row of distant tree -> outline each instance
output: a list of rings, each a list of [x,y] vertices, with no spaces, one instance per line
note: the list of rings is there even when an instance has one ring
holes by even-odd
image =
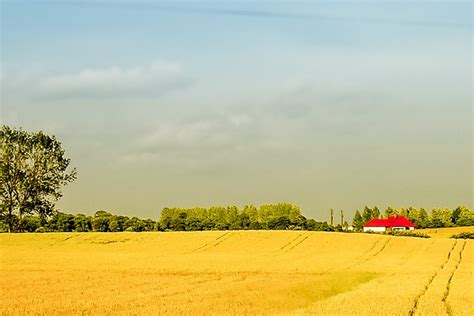
[[[235,206],[203,208],[164,208],[159,220],[143,219],[112,214],[105,211],[98,211],[92,216],[81,214],[76,215],[59,212],[47,217],[39,215],[25,215],[20,219],[13,217],[7,225],[4,217],[0,217],[0,231],[8,231],[9,227],[15,227],[15,231],[32,232],[86,232],[90,231],[103,232],[111,232],[132,231],[136,232],[147,231],[189,231],[212,230],[258,230],[262,229],[279,230],[342,231],[342,225],[331,226],[324,222],[318,222],[313,219],[308,219],[303,216],[299,207],[288,203],[281,203],[277,204],[265,204],[258,208],[252,205],[245,206],[242,210]],[[11,220],[16,222],[11,226]]]
[[[299,207],[288,203],[281,203],[277,204],[266,204],[259,207],[248,205],[241,209],[235,206],[203,208],[163,208],[159,221],[113,214],[105,211],[98,211],[92,216],[81,214],[71,214],[56,212],[46,217],[39,215],[25,215],[20,221],[17,217],[13,217],[15,231],[28,232],[115,232],[130,231],[134,232],[151,231],[190,231],[213,230],[298,230],[321,231],[349,231],[349,223],[330,225],[326,221],[320,222],[303,216]],[[355,231],[360,231],[366,222],[376,218],[386,218],[397,215],[404,216],[416,224],[418,228],[464,226],[474,226],[474,212],[463,206],[452,209],[433,209],[429,215],[423,208],[417,209],[412,207],[395,210],[389,207],[382,214],[377,207],[365,207],[362,213],[356,210],[352,225]],[[4,216],[0,216],[0,232],[6,232],[9,228]]]
[[[301,230],[328,231],[342,229],[339,227],[333,227],[324,222],[318,222],[313,219],[308,219],[302,215],[300,208],[295,205],[287,203],[280,203],[278,204],[267,204],[263,205],[258,208],[253,205],[247,205],[243,209],[239,209],[235,206],[223,207],[199,208],[166,208],[162,211],[159,223],[161,230],[181,231],[190,230],[256,230],[262,229],[269,230]]]
[[[402,216],[413,222],[419,228],[434,228],[458,226],[474,226],[474,211],[471,210],[464,206],[459,206],[454,209],[443,208],[441,209],[433,209],[430,214],[423,208],[418,209],[413,207],[405,208],[398,210],[388,207],[382,214],[377,207],[369,208],[370,207],[365,207],[361,214],[358,210],[355,213],[353,220],[353,227],[357,230],[362,229],[363,225],[372,219],[383,218],[387,218],[391,216]]]
[[[92,216],[81,214],[69,214],[61,212],[55,212],[54,215],[45,218],[38,215],[26,215],[20,221],[15,223],[15,231],[24,232],[90,232],[94,231],[99,232],[109,232],[132,231],[138,232],[145,231],[152,231],[157,229],[157,222],[150,219],[140,219],[136,217],[130,217],[119,215],[114,215],[105,211],[98,211]],[[0,220],[0,231],[7,231],[8,225]]]

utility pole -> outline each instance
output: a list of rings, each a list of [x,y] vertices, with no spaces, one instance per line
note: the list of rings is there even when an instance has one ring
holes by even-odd
[[[344,217],[343,210],[340,211],[341,222],[341,226],[345,225],[344,224]]]
[[[334,211],[331,207],[330,212],[330,225],[333,226],[334,222]]]

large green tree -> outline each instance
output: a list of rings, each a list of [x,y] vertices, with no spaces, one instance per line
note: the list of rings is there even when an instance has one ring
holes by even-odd
[[[390,206],[388,207],[387,208],[384,213],[384,217],[387,218],[388,218],[392,216],[398,215],[398,211],[397,211],[391,207]]]
[[[361,230],[364,224],[364,220],[361,215],[359,211],[357,209],[356,211],[353,220],[353,225],[356,230]]]
[[[65,152],[60,143],[55,136],[49,136],[41,131],[36,133],[3,126],[0,132],[0,200],[1,212],[9,227],[9,231],[13,231],[19,228],[24,214],[39,214],[42,219],[52,214],[54,210],[55,202],[62,197],[62,187],[76,179],[76,169],[69,170],[70,160],[65,157]]]
[[[455,212],[456,218],[456,224],[462,226],[473,226],[474,224],[474,211],[467,208],[468,207],[463,206],[460,206],[454,210],[453,213]]]
[[[430,225],[433,227],[446,227],[453,226],[452,221],[452,212],[451,210],[447,208],[442,208],[444,209],[433,209],[431,215],[431,221]]]
[[[367,223],[368,222],[374,218],[373,215],[373,210],[367,206],[365,206],[363,211],[362,214],[363,224]]]

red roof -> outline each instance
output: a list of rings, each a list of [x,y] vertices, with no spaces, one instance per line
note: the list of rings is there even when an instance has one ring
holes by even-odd
[[[404,217],[402,216],[393,216],[386,219],[374,219],[368,222],[363,226],[365,227],[415,227],[416,225]]]

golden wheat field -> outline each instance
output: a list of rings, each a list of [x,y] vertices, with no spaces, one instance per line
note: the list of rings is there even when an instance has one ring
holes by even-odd
[[[416,231],[419,232],[427,234],[433,237],[448,238],[456,234],[470,232],[474,232],[474,227],[469,226],[466,226],[462,227],[450,227],[438,228],[420,229]]]
[[[129,233],[80,233],[0,234],[1,256],[0,260],[1,286],[0,305],[2,315],[24,315],[161,314],[176,315],[231,314],[235,315],[255,314],[388,315],[474,315],[473,241],[442,238],[427,239],[378,235],[288,231],[217,231],[213,232]]]

